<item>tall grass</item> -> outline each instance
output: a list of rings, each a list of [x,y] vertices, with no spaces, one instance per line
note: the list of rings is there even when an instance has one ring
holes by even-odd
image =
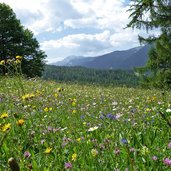
[[[9,159],[14,158],[21,170],[48,171],[60,171],[64,170],[83,171],[106,171],[117,170],[124,171],[128,170],[147,171],[166,171],[171,169],[171,130],[168,124],[171,118],[171,93],[167,92],[163,95],[160,91],[154,90],[147,90],[132,88],[119,88],[81,85],[75,84],[63,84],[50,81],[45,81],[38,79],[26,79],[15,77],[0,77],[0,84],[0,157],[0,170],[5,171],[10,170],[10,163]],[[161,113],[165,116],[164,120]]]

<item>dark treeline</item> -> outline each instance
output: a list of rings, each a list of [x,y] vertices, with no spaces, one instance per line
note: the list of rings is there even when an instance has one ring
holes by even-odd
[[[108,86],[108,85],[117,86],[124,86],[133,87],[138,86],[138,79],[135,75],[133,71],[113,70],[108,70],[92,69],[81,67],[68,67],[60,66],[46,65],[45,70],[43,74],[43,78],[47,80],[54,80],[60,82],[69,82],[73,83],[90,84],[96,84]]]

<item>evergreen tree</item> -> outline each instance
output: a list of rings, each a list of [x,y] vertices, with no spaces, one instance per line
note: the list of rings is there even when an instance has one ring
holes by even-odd
[[[148,31],[150,30],[159,29],[161,34],[157,37],[153,35],[149,35],[149,37],[148,38],[144,38],[140,36],[139,37],[140,42],[143,43],[151,43],[152,47],[149,53],[149,58],[146,66],[142,68],[137,69],[141,75],[143,79],[143,83],[147,83],[154,86],[162,88],[167,87],[171,87],[171,1],[169,0],[137,0],[133,0],[129,10],[131,13],[130,17],[131,19],[130,23],[126,26],[139,29],[144,28]]]
[[[41,50],[38,41],[34,37],[32,32],[22,26],[20,22],[16,17],[15,13],[13,11],[9,6],[4,3],[0,3],[0,61],[4,60],[6,65],[8,59],[14,59],[18,55],[23,57],[22,62],[22,70],[23,74],[29,77],[40,76],[42,75],[42,73],[44,66],[44,60],[46,57],[45,53]],[[2,75],[6,72],[5,67],[1,66],[2,70],[0,71]]]

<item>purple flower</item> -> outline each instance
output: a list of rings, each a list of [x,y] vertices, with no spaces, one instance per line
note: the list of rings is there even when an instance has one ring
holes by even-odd
[[[29,151],[25,151],[24,153],[24,157],[28,159],[28,157],[29,159],[31,155]]]
[[[67,162],[66,164],[65,162],[65,169],[69,169],[73,167],[72,166],[71,162]]]
[[[165,164],[169,166],[171,166],[171,159],[167,158],[166,158],[163,160],[164,164]]]
[[[171,141],[168,145],[168,148],[171,148]]]

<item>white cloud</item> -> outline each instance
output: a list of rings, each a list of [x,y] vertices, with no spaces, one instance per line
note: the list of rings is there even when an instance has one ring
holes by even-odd
[[[128,8],[123,5],[123,1],[121,0],[112,0],[114,1],[108,0],[95,0],[87,2],[88,1],[82,0],[72,0],[71,2],[74,8],[78,11],[83,15],[83,17],[78,19],[71,19],[65,20],[64,24],[66,27],[79,28],[90,27],[95,28],[106,29],[110,29],[117,30],[122,28],[125,27],[128,22],[128,14],[126,13],[127,9]]]
[[[60,59],[63,58],[68,55],[69,52],[71,56],[72,55],[79,55],[88,56],[90,55],[95,56],[95,55],[103,53],[103,51],[111,47],[109,40],[110,36],[110,32],[106,30],[106,31],[103,32],[98,34],[93,35],[89,34],[78,34],[70,35],[66,36],[61,39],[46,41],[45,41],[42,43],[41,44],[42,49],[48,51],[52,50],[57,52],[58,54],[61,49],[63,52],[63,54],[60,54]],[[57,59],[57,56],[56,57]]]
[[[124,0],[31,0],[27,1],[19,0],[0,0],[0,2],[4,2],[10,5],[23,25],[33,31],[36,37],[37,37],[41,40],[40,44],[42,49],[45,51],[48,56],[48,61],[56,61],[62,59],[67,56],[71,55],[94,56],[99,55],[116,50],[121,49],[127,49],[138,45],[137,36],[138,32],[134,32],[129,29],[125,30],[123,29],[129,21],[128,16],[129,14],[125,11],[129,8],[124,4]]]
[[[137,37],[138,31],[132,32],[131,28],[127,30],[124,30],[121,34],[120,32],[112,34],[109,30],[106,30],[100,33],[96,34],[79,34],[69,35],[64,37],[60,39],[45,41],[41,44],[42,49],[51,53],[53,51],[56,56],[54,54],[54,58],[56,62],[57,61],[62,59],[67,56],[73,55],[82,56],[95,56],[100,55],[116,50],[122,50],[135,47],[135,46],[139,46],[138,39],[137,41]],[[56,54],[60,54],[59,56]]]

